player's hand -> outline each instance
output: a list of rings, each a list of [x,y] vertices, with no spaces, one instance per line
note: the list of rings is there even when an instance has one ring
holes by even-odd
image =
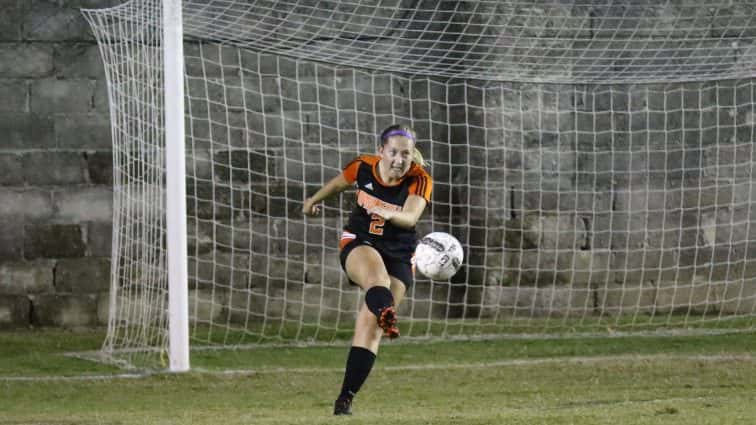
[[[306,198],[303,205],[302,212],[303,214],[309,216],[317,216],[320,212],[320,205],[316,205],[312,200],[311,198]]]

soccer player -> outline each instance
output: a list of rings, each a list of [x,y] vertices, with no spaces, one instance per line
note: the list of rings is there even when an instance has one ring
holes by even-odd
[[[362,155],[350,162],[341,173],[329,181],[311,197],[304,200],[303,215],[316,216],[320,210],[318,203],[353,186],[357,189],[357,204],[350,216],[340,241],[340,256],[341,264],[351,284],[355,284],[365,290],[365,302],[358,312],[352,345],[348,355],[342,388],[334,406],[334,415],[350,415],[353,398],[367,378],[374,363],[382,335],[391,338],[398,338],[396,308],[414,279],[412,257],[417,241],[415,226],[430,199],[432,188],[432,179],[424,169],[424,161],[416,146],[416,133],[408,126],[392,125],[381,133],[377,155]]]

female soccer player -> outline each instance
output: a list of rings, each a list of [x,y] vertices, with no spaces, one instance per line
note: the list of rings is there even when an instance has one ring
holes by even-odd
[[[303,211],[304,215],[315,216],[320,212],[319,202],[353,186],[357,189],[357,204],[350,216],[340,241],[340,261],[349,281],[365,290],[365,301],[357,316],[352,344],[347,360],[343,385],[334,407],[334,415],[350,415],[353,398],[364,382],[372,369],[382,335],[392,338],[399,336],[395,309],[413,282],[412,256],[416,245],[415,225],[430,200],[433,180],[425,170],[422,156],[416,148],[416,133],[408,126],[392,125],[382,132],[377,155],[362,155],[350,162],[341,173],[329,181],[311,197],[304,200]]]

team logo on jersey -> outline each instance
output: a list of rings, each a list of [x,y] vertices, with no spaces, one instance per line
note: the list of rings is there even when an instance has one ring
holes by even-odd
[[[384,201],[380,199],[361,190],[357,193],[357,204],[364,208],[366,210],[371,210],[375,208],[382,208],[394,211],[402,211],[402,206],[392,204]]]
[[[368,182],[368,183],[364,185],[364,188],[372,191],[373,189],[374,191],[373,187],[372,182]]]

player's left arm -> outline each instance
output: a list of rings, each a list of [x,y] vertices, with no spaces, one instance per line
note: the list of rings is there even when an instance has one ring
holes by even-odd
[[[409,195],[406,200],[401,211],[395,211],[382,208],[376,208],[368,211],[369,214],[375,214],[390,222],[394,225],[402,228],[409,229],[414,227],[422,214],[427,204],[426,198],[416,195]]]

